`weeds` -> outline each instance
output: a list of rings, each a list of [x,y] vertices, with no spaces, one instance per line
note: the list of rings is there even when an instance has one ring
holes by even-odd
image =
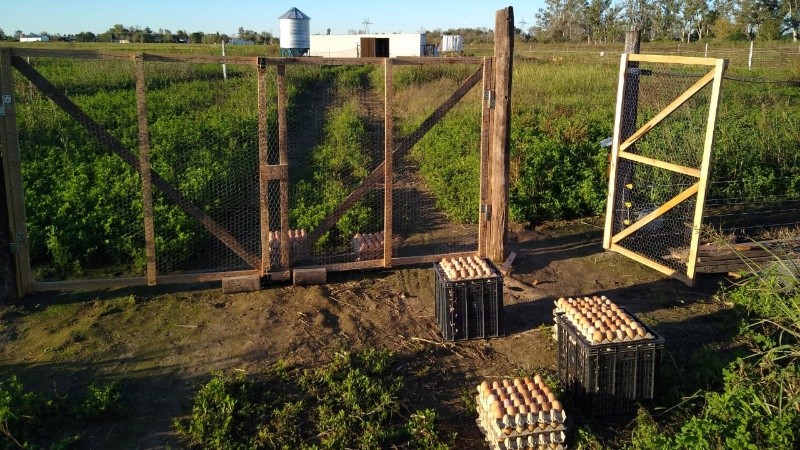
[[[452,445],[455,436],[438,431],[436,413],[432,410],[414,411],[406,418],[406,404],[400,397],[403,379],[394,374],[394,360],[388,351],[367,350],[357,353],[338,351],[331,362],[317,369],[289,370],[279,365],[260,377],[247,377],[241,373],[230,374],[218,373],[197,392],[191,416],[175,420],[175,426],[181,436],[193,446],[205,448],[294,448],[298,449],[383,448],[391,446],[398,448],[444,449]]]

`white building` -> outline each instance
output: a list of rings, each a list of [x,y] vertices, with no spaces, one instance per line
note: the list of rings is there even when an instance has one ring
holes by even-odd
[[[47,42],[50,40],[48,35],[26,35],[22,34],[21,36],[20,34],[20,42]]]
[[[328,57],[418,57],[424,55],[426,44],[426,36],[422,34],[355,34],[351,35],[311,35],[309,56]]]

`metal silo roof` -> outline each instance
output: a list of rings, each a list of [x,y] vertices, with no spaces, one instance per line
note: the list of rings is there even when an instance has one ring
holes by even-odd
[[[295,7],[289,10],[277,19],[291,19],[310,20],[310,17],[305,14]]]

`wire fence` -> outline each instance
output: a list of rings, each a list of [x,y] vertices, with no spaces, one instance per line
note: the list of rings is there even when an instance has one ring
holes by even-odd
[[[391,245],[397,258],[477,250],[477,228],[440,199],[449,191],[435,184],[431,166],[442,167],[443,161],[429,160],[424,149],[436,147],[436,139],[427,140],[418,126],[476,68],[474,63],[450,65],[446,68],[402,67],[392,88],[393,150],[410,141],[420,144],[396,155],[392,191],[394,239],[384,243],[386,182],[369,183],[370,176],[383,170],[386,147],[386,111],[385,68],[371,63],[342,66],[299,65],[259,67],[241,62],[227,62],[224,73],[216,63],[144,61],[146,132],[138,127],[135,63],[130,60],[81,60],[35,57],[28,61],[64,100],[59,105],[44,96],[42,88],[19,74],[15,75],[21,154],[32,268],[37,281],[138,277],[146,275],[147,260],[143,184],[138,172],[143,147],[148,149],[153,184],[152,211],[157,275],[197,274],[251,270],[281,271],[291,267],[354,263],[384,259],[384,245]],[[441,119],[440,128],[454,130],[466,121],[475,121],[457,144],[467,159],[444,162],[460,180],[479,176],[481,93],[475,92]],[[367,190],[321,233],[321,228],[353,191],[368,182]],[[467,189],[468,208],[478,209],[478,192]],[[79,118],[65,111],[65,103],[75,104]],[[264,175],[285,171],[287,177]],[[310,240],[316,230],[320,239]]]

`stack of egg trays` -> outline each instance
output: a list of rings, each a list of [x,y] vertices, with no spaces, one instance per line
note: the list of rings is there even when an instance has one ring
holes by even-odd
[[[619,307],[639,323],[654,338],[612,343],[591,343],[563,313],[557,313],[555,317],[558,339],[558,376],[565,387],[565,392],[585,414],[599,418],[612,418],[616,416],[634,414],[638,408],[637,401],[657,399],[665,339],[623,307]]]
[[[305,230],[297,229],[295,230],[289,230],[287,233],[290,245],[290,254],[293,261],[297,261],[306,257],[308,252],[307,235]],[[281,267],[281,244],[280,240],[281,236],[281,231],[270,231],[268,237],[269,244],[268,251],[270,259],[270,263],[272,267]]]
[[[511,428],[506,427],[502,420],[491,418],[487,412],[478,406],[477,410],[480,417],[475,421],[484,435],[490,449],[503,450],[526,450],[530,449],[541,450],[564,450],[566,428],[564,424],[567,415],[563,412],[557,413],[544,413],[540,411],[535,423],[528,423],[527,419]]]
[[[434,263],[435,281],[435,310],[436,320],[440,327],[444,341],[452,341],[502,336],[503,278],[501,274],[490,260],[485,260],[497,276],[459,281],[451,281],[447,276],[439,263]]]

